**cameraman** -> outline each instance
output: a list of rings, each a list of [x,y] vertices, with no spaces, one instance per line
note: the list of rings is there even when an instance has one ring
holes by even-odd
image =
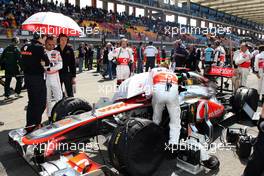
[[[262,113],[258,124],[259,134],[256,140],[257,140],[256,144],[254,146],[254,151],[244,171],[244,176],[261,176],[264,172],[263,162],[264,154],[264,104],[262,108]]]

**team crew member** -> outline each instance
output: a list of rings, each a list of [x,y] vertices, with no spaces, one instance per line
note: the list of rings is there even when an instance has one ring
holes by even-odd
[[[225,49],[221,46],[219,41],[216,41],[215,43],[216,47],[215,52],[215,62],[217,62],[217,65],[223,66],[225,63],[226,58],[226,54]]]
[[[159,125],[161,123],[162,117],[162,113],[165,106],[165,104],[168,109],[168,110],[170,118],[170,125],[169,123],[170,131],[170,138],[169,143],[174,145],[178,145],[179,141],[181,126],[180,112],[181,112],[179,103],[178,86],[178,80],[176,75],[165,67],[159,67],[161,68],[156,68],[152,69],[149,73],[149,78],[147,79],[146,88],[146,96],[148,97],[152,96],[153,116],[153,122]]]
[[[5,99],[8,99],[10,95],[10,84],[13,76],[14,77],[16,78],[16,85],[15,89],[16,97],[19,97],[20,92],[21,94],[22,84],[22,78],[19,74],[21,73],[21,57],[20,50],[17,45],[19,44],[19,40],[17,37],[12,39],[12,44],[11,44],[4,50],[0,60],[0,65],[4,67],[3,68],[5,71],[5,79],[4,92]]]
[[[264,46],[261,46],[259,47],[260,53],[255,56],[255,61],[254,66],[256,73],[256,74],[258,78],[258,92],[261,96],[262,94],[262,103],[264,103]]]
[[[131,49],[127,47],[128,43],[127,39],[122,39],[121,42],[121,47],[117,48],[112,52],[109,53],[109,60],[115,60],[116,64],[117,64],[116,71],[117,81],[117,85],[119,85],[126,79],[130,77],[130,72],[129,63],[133,63],[134,60],[132,51]]]
[[[214,50],[215,49],[211,48],[211,44],[208,44],[208,47],[204,50],[205,64],[208,65],[206,64],[211,64],[214,60]]]
[[[32,42],[23,46],[21,50],[22,60],[23,72],[24,70],[25,84],[27,89],[28,95],[27,120],[26,126],[27,132],[29,132],[40,127],[43,112],[45,111],[46,105],[46,84],[44,72],[44,66],[49,66],[50,63],[43,46],[44,41],[46,37],[42,36],[38,33],[34,33]]]
[[[156,56],[158,53],[158,51],[156,47],[154,45],[153,47],[153,42],[149,42],[149,45],[145,48],[144,53],[144,54],[146,57],[146,72],[148,72],[149,68],[151,69],[155,67],[155,64]]]
[[[47,91],[47,109],[48,117],[52,116],[51,115],[52,105],[52,98],[54,98],[56,102],[57,102],[62,99],[63,95],[62,96],[62,91],[59,74],[59,70],[62,69],[63,64],[62,63],[62,59],[59,51],[55,50],[54,51],[55,45],[54,37],[50,36],[46,38],[45,46],[47,55],[50,61],[50,66],[51,67],[47,68],[46,76],[47,75],[46,81]]]
[[[59,45],[54,49],[57,50],[60,52],[62,58],[63,64],[63,68],[59,71],[61,84],[65,86],[66,92],[68,97],[72,97],[74,96],[73,89],[73,85],[76,84],[75,77],[76,79],[76,75],[75,58],[73,48],[69,45],[68,44],[68,37],[64,34],[60,34],[58,40]]]
[[[259,132],[258,136],[256,140],[257,141],[255,145],[254,146],[254,151],[250,158],[244,171],[244,175],[242,176],[259,176],[263,175],[264,171],[263,163],[264,153],[264,115],[264,106],[263,104],[262,111],[258,125]]]
[[[242,43],[241,45],[239,54],[234,55],[234,59],[235,63],[238,67],[238,71],[241,76],[241,83],[240,81],[241,86],[245,86],[247,85],[247,81],[251,64],[251,55],[248,49],[248,45],[246,43]]]

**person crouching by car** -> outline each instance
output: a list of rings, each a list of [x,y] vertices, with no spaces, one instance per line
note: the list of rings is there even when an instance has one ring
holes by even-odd
[[[244,175],[242,176],[262,176],[264,173],[263,161],[264,155],[264,105],[263,103],[262,111],[258,125],[259,133],[254,146],[254,150],[252,155],[249,161],[248,162],[246,167],[244,171]]]
[[[116,49],[109,53],[109,60],[111,60],[117,64],[116,70],[117,82],[117,86],[119,86],[125,79],[129,78],[131,73],[130,72],[129,63],[133,63],[134,60],[132,51],[129,47],[128,49],[128,40],[123,38],[121,41],[121,47],[116,48]]]
[[[54,98],[56,102],[57,102],[63,98],[61,83],[60,84],[59,70],[61,70],[63,66],[62,59],[59,51],[55,50],[54,51],[55,46],[55,42],[54,37],[50,36],[48,36],[45,43],[46,52],[51,64],[49,68],[47,68],[46,75],[47,98],[47,111],[48,117],[51,117],[52,103],[52,98]]]
[[[60,52],[62,58],[63,64],[63,68],[59,71],[61,84],[63,86],[64,84],[66,91],[68,97],[72,97],[74,96],[73,85],[77,84],[76,83],[75,77],[76,79],[76,69],[74,52],[73,48],[68,44],[69,39],[68,39],[67,35],[63,34],[60,34],[58,38],[58,46],[54,49]]]
[[[170,129],[170,135],[169,144],[175,145],[179,145],[179,141],[181,126],[181,121],[180,117],[181,111],[179,102],[178,83],[178,79],[176,75],[171,71],[168,69],[164,67],[160,67],[158,68],[154,68],[149,72],[149,76],[146,82],[145,88],[146,90],[146,97],[148,98],[152,97],[153,115],[153,122],[159,125],[161,123],[162,119],[162,113],[164,109],[165,105],[167,108],[169,113],[170,121],[169,125]]]

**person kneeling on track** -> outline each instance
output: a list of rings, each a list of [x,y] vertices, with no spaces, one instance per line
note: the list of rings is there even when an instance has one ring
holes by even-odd
[[[263,160],[264,156],[264,118],[264,104],[262,108],[262,113],[259,121],[258,124],[259,133],[257,139],[256,139],[257,141],[254,146],[254,151],[249,161],[248,162],[246,167],[244,171],[244,175],[242,176],[260,176],[264,174]]]
[[[169,144],[175,145],[179,145],[179,140],[181,128],[181,121],[180,117],[181,111],[179,103],[178,84],[178,80],[176,75],[165,67],[161,67],[159,68],[155,68],[150,71],[149,74],[146,85],[146,97],[152,97],[153,115],[153,122],[159,125],[161,123],[162,117],[162,113],[165,106],[165,104],[167,108],[169,113],[170,119],[169,128],[170,126],[170,135]]]
[[[59,51],[55,50],[54,51],[55,45],[55,40],[52,36],[48,36],[46,40],[45,45],[47,55],[50,61],[50,67],[47,68],[46,75],[47,98],[47,113],[49,118],[51,116],[52,104],[52,98],[54,98],[56,102],[57,102],[63,98],[62,88],[61,86],[59,74],[59,70],[62,69],[63,65],[61,56]]]

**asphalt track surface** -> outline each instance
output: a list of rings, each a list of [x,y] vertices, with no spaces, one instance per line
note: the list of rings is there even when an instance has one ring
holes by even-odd
[[[0,176],[33,176],[37,175],[27,163],[23,159],[19,157],[15,150],[8,144],[8,139],[7,135],[10,130],[25,126],[25,107],[27,103],[27,96],[26,92],[22,92],[23,97],[18,99],[13,98],[12,100],[4,101],[4,97],[0,96],[0,120],[4,122],[5,126],[0,126]],[[90,71],[88,72],[83,72],[77,76],[77,92],[76,97],[80,97],[85,99],[92,103],[96,103],[100,97],[112,97],[115,87],[115,81],[106,81],[98,74]],[[246,161],[239,159],[234,150],[226,149],[217,150],[215,154],[219,159],[221,163],[219,170],[214,172],[206,171],[200,175],[211,176],[215,175],[222,176],[240,176],[244,170]],[[166,159],[160,166],[154,176],[167,176],[171,175],[176,176],[178,175],[183,176],[188,176],[191,175],[181,170],[177,169],[175,160],[166,161]],[[257,80],[255,75],[249,75],[248,87],[257,88]],[[219,137],[223,128],[215,127],[215,143],[220,143]],[[250,127],[252,135],[256,135],[257,130],[255,127]],[[222,125],[227,126],[233,125],[232,121],[227,121]],[[101,156],[95,156],[95,158],[98,162],[102,162]],[[0,90],[0,95],[4,93],[4,89],[1,85]],[[107,155],[107,151],[102,146],[103,154]],[[243,124],[244,125],[251,126],[251,123]],[[43,120],[47,119],[44,115]],[[14,79],[12,84],[14,87]]]

